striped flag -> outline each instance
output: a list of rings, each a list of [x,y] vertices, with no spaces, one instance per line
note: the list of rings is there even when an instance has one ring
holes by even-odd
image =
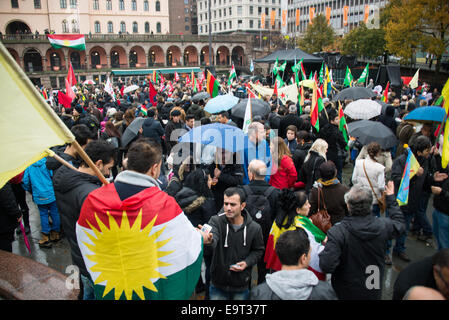
[[[349,139],[348,134],[347,127],[347,123],[344,114],[343,109],[339,100],[339,130],[341,131],[346,142],[348,144]],[[346,144],[346,150],[348,150],[349,147]]]
[[[319,258],[318,254],[325,248],[320,244],[327,236],[320,229],[316,227],[308,217],[297,215],[294,219],[294,223],[287,228],[279,228],[276,222],[273,223],[267,243],[264,260],[266,263],[266,268],[269,269],[280,270],[282,265],[275,251],[276,242],[283,233],[290,230],[295,230],[298,228],[302,228],[307,234],[310,242],[311,252],[311,260],[308,268],[315,273],[320,280],[324,280],[325,276],[319,266]]]
[[[93,191],[87,197],[83,205],[76,226],[76,233],[79,247],[87,269],[93,281],[96,299],[113,300],[123,299],[158,300],[182,300],[189,299],[199,279],[202,260],[202,238],[200,233],[196,231],[174,199],[156,187],[150,187],[122,201],[117,193],[114,182]]]
[[[209,94],[211,98],[212,98],[216,97],[219,93],[220,85],[219,83],[214,77],[208,69],[207,80],[207,91]]]
[[[248,100],[245,112],[243,127],[243,131],[246,135],[248,132],[248,128],[252,121],[252,112],[251,97],[249,97]]]
[[[237,78],[237,75],[235,69],[234,64],[233,64],[231,69],[228,81],[228,85],[229,87],[232,83],[234,81],[232,80]]]
[[[397,196],[397,201],[400,207],[408,204],[408,197],[409,193],[410,181],[414,176],[417,172],[420,167],[419,163],[410,148],[406,144],[405,146],[408,150],[408,154],[402,177]]]
[[[70,48],[75,50],[84,51],[86,48],[85,43],[85,39],[84,35],[80,35],[76,34],[72,35],[68,34],[47,34],[47,37],[52,47],[56,49],[61,49],[59,48],[65,47]]]
[[[180,80],[179,76],[177,72],[175,72],[174,78],[175,82],[178,82]]]
[[[389,84],[390,85],[388,81],[387,84],[383,94],[381,98],[381,101],[385,102],[389,101],[388,100]]]
[[[143,115],[147,116],[147,111],[148,111],[146,107],[145,108],[145,104],[144,106],[142,103],[141,108],[140,110]]]

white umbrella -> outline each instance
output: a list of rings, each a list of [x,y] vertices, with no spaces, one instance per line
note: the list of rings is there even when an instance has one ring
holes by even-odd
[[[95,81],[91,80],[86,80],[82,83],[85,85],[95,85],[96,84]]]
[[[348,104],[344,110],[344,114],[354,119],[368,120],[381,114],[382,106],[375,101],[368,99],[359,99]]]
[[[135,85],[130,85],[132,86],[129,86],[124,89],[124,93],[128,93],[136,90],[139,89],[139,86]]]

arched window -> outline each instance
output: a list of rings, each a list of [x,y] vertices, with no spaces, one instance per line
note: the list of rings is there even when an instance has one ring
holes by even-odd
[[[69,25],[67,21],[68,20],[63,20],[62,23],[62,32],[65,33],[69,33]]]
[[[137,22],[133,22],[133,33],[138,33],[138,23]]]
[[[76,51],[75,51],[70,54],[70,61],[74,69],[76,70],[81,68],[81,64],[80,53]]]
[[[160,12],[161,10],[160,5],[160,1],[156,1],[155,8],[157,12]]]
[[[75,19],[73,19],[72,22],[72,33],[78,33],[79,31],[78,21]]]
[[[149,4],[148,0],[145,0],[144,3],[144,11],[149,11]]]
[[[109,21],[107,25],[108,25],[108,33],[113,33],[113,22],[111,21]]]
[[[101,33],[101,28],[100,23],[99,21],[95,21],[94,25],[94,29],[95,33]]]
[[[91,65],[92,65],[94,69],[96,65],[100,65],[101,64],[100,61],[100,55],[97,51],[93,51],[91,54]]]
[[[122,21],[120,24],[120,30],[122,33],[126,33],[126,26],[125,22]]]
[[[161,24],[159,21],[156,26],[156,31],[157,33],[161,33],[162,32],[161,29]]]
[[[145,33],[150,33],[150,26],[149,22],[145,22]]]

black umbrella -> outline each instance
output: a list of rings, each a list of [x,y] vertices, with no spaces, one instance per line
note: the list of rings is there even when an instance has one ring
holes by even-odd
[[[138,134],[138,133],[142,126],[144,121],[145,121],[145,118],[139,117],[135,119],[134,119],[124,132],[121,138],[121,147],[126,147]]]
[[[252,113],[252,117],[256,116],[258,115],[263,117],[269,114],[271,110],[270,105],[266,102],[262,100],[253,98],[251,101]],[[231,111],[232,115],[238,118],[244,118],[246,109],[248,103],[248,99],[247,98],[245,99],[241,99],[239,103],[232,108]]]
[[[376,121],[366,120],[362,120],[354,122],[348,124],[348,129],[350,136],[358,138],[361,144],[366,145],[372,142],[376,142],[380,144],[381,148],[386,150],[391,148],[397,145],[398,141],[394,133],[388,127],[381,123]]]
[[[193,102],[198,102],[198,101],[210,98],[210,97],[209,93],[203,91],[203,92],[198,93],[193,96],[192,99]]]
[[[370,89],[368,89],[364,87],[352,87],[344,89],[336,95],[333,99],[333,101],[353,100],[364,99],[369,99],[376,96],[376,94]]]

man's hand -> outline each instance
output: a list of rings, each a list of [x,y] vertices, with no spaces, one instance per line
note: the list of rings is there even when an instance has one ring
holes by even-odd
[[[385,189],[386,195],[394,195],[394,183],[393,181],[389,181],[387,184]]]
[[[448,177],[449,176],[445,173],[441,173],[437,171],[434,175],[434,179],[436,182],[440,182],[446,180]]]
[[[431,186],[431,190],[434,195],[438,195],[442,192],[442,188],[441,187]]]
[[[424,172],[424,169],[421,167],[420,167],[417,172],[417,176],[421,176]]]
[[[214,173],[214,177],[218,179],[221,173],[221,171],[217,168],[215,168]]]
[[[200,232],[203,238],[203,244],[207,245],[212,243],[213,238],[213,234],[211,232],[207,233],[206,233],[201,230],[202,226],[203,225],[198,225],[198,228],[195,229],[199,232]]]
[[[231,267],[230,268],[229,270],[237,272],[240,272],[246,269],[247,267],[247,265],[245,261],[242,261],[237,263]]]

